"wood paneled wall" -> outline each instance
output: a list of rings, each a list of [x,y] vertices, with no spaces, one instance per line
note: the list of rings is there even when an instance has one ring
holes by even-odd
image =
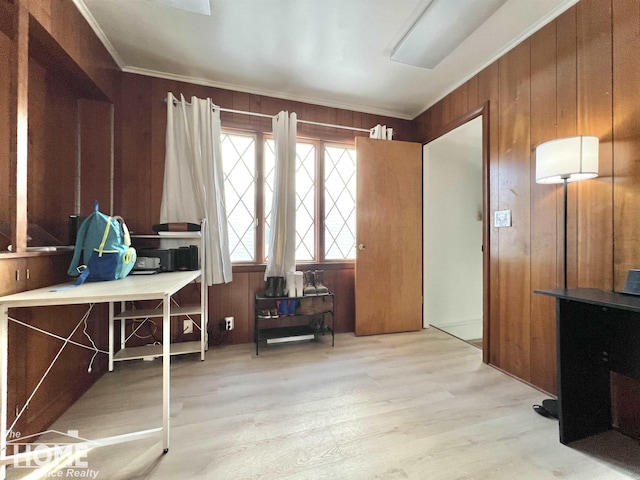
[[[437,103],[415,120],[416,138],[426,142],[448,130],[448,124],[484,102],[489,102],[490,127],[489,176],[489,211],[512,209],[513,227],[490,230],[490,363],[546,391],[556,393],[555,339],[555,311],[553,299],[532,294],[536,288],[552,288],[562,286],[562,188],[535,184],[535,146],[548,140],[578,134],[591,134],[600,137],[599,175],[597,179],[569,185],[568,270],[568,287],[595,287],[609,290],[623,288],[628,268],[640,268],[640,171],[637,158],[640,145],[640,98],[635,87],[640,81],[640,61],[636,54],[640,46],[640,1],[583,0]],[[639,436],[638,382],[613,375],[615,422],[623,429]],[[628,424],[635,417],[635,425]]]
[[[10,228],[11,224],[12,187],[13,179],[11,162],[9,161],[11,149],[11,129],[12,121],[11,108],[1,108],[0,114],[0,221],[7,224],[5,228]],[[0,104],[8,106],[13,104],[12,93],[11,74],[14,51],[12,39],[0,31]],[[8,238],[0,236],[0,251],[6,250],[7,246],[11,241],[10,237]]]
[[[612,0],[612,65],[613,78],[610,84],[613,109],[611,117],[613,131],[608,137],[611,142],[608,152],[611,156],[611,168],[613,195],[613,209],[608,211],[612,216],[612,265],[608,266],[613,277],[613,289],[620,290],[624,287],[626,271],[631,268],[638,268],[640,264],[640,176],[640,96],[634,85],[640,84],[640,62],[636,53],[640,47],[640,0],[621,2]],[[623,430],[637,437],[640,436],[640,382],[617,375],[613,375],[613,395],[614,421]]]

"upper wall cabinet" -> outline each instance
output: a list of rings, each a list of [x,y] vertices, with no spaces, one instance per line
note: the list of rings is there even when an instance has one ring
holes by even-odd
[[[118,76],[118,68],[70,0],[44,0],[32,2],[0,0],[0,103],[9,107],[0,110],[0,240],[0,251],[8,255],[20,255],[43,246],[69,245],[68,215],[89,213],[93,199],[99,200],[103,210],[108,211],[112,203],[113,141],[113,97]]]

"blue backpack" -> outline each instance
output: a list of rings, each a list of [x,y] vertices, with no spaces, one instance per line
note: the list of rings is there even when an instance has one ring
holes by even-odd
[[[77,234],[73,258],[67,273],[71,276],[78,277],[77,286],[85,281],[98,281],[113,280],[124,278],[134,267],[137,255],[135,249],[131,246],[130,235],[125,223],[121,217],[111,217],[99,212],[97,200],[94,204],[94,211],[82,223]],[[79,264],[81,254],[83,263]]]

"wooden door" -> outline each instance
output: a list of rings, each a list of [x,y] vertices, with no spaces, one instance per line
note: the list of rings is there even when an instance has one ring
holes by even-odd
[[[406,142],[378,140],[358,137],[356,141],[357,167],[357,250],[355,282],[356,310],[355,335],[365,335],[418,330],[422,328],[422,144]]]

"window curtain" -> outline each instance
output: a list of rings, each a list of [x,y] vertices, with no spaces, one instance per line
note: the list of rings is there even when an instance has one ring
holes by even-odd
[[[206,251],[204,258],[207,285],[232,282],[232,270],[230,257],[225,203],[224,182],[221,147],[221,131],[220,114],[210,99],[199,99],[192,96],[190,105],[181,94],[179,101],[171,92],[167,94],[167,119],[165,169],[160,218],[160,223],[179,222],[201,223],[204,218],[205,222],[202,241]]]
[[[393,129],[384,125],[379,124],[374,127],[370,129],[370,138],[386,140],[393,140]]]
[[[286,277],[286,272],[295,272],[295,199],[296,138],[297,132],[297,114],[282,111],[272,119],[275,150],[274,188],[272,204],[267,265],[264,278],[271,277]]]

